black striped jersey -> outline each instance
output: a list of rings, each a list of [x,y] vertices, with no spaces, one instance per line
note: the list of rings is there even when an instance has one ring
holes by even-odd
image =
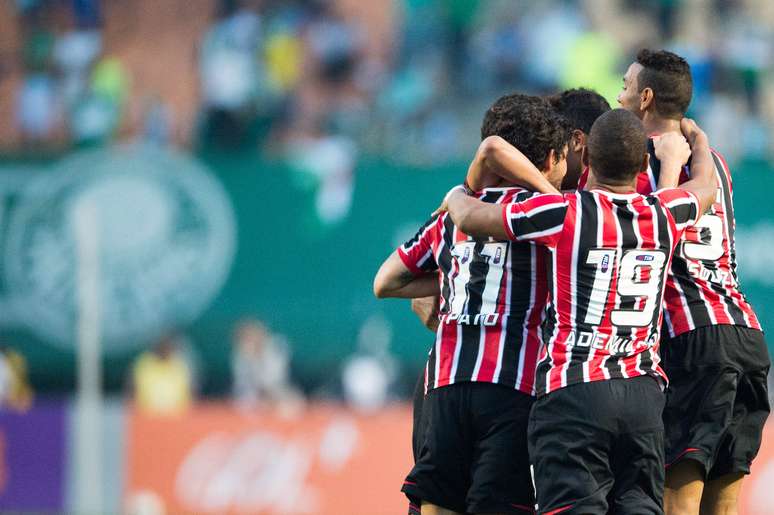
[[[686,230],[678,245],[667,280],[664,321],[668,334],[673,337],[700,327],[722,324],[736,325],[761,330],[761,325],[751,305],[741,291],[738,277],[734,236],[735,226],[732,179],[728,165],[720,153],[712,149],[718,187],[716,199],[709,211],[703,215],[695,226]],[[660,163],[655,154],[652,138],[649,142],[650,164],[649,169],[638,177],[638,192],[646,195],[656,190],[660,174]],[[690,179],[687,166],[680,177],[680,184]],[[587,173],[583,174],[579,188],[584,187]]]
[[[474,239],[458,230],[447,213],[428,221],[414,237],[398,248],[398,253],[409,270],[416,274],[438,271],[441,295],[438,331],[426,365],[426,390],[466,381],[498,383],[531,395],[535,393],[535,370],[542,343],[541,325],[544,319],[547,291],[545,249],[530,243]],[[526,200],[534,194],[520,188],[489,188],[476,195],[484,202],[503,203]]]
[[[557,195],[536,195],[524,201],[503,206],[503,218],[506,229],[514,241],[533,241],[549,248],[549,299],[545,330],[546,344],[537,367],[537,394],[542,395],[576,383],[649,375],[667,379],[659,364],[658,347],[662,317],[662,303],[667,272],[675,248],[683,232],[697,221],[700,203],[693,194],[681,189],[665,189],[646,196],[637,193],[617,194],[597,189]]]

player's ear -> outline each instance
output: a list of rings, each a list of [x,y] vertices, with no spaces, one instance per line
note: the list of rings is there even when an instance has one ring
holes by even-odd
[[[641,172],[645,172],[648,170],[650,157],[648,153],[646,152],[643,156],[643,161],[641,165],[640,170]]]
[[[640,111],[646,111],[649,107],[653,106],[655,101],[654,96],[653,89],[645,87],[640,93]]]
[[[584,132],[579,129],[572,130],[572,135],[569,146],[571,152],[580,152],[585,145],[586,141],[586,136]]]
[[[589,167],[590,165],[588,150],[588,146],[583,146],[582,150],[581,159],[582,165],[585,167]]]
[[[557,161],[558,161],[556,152],[552,149],[550,149],[542,168],[543,171],[550,171]]]

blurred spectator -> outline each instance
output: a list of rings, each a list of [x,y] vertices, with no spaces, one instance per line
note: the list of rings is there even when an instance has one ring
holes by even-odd
[[[16,115],[17,125],[24,140],[32,144],[43,142],[52,137],[60,119],[58,100],[56,96],[56,86],[52,77],[45,73],[35,73],[25,77],[17,97]]]
[[[182,413],[189,407],[192,401],[193,393],[194,376],[190,360],[185,357],[180,336],[165,336],[153,349],[143,352],[134,363],[132,374],[133,396],[137,407],[142,411],[153,414],[170,415]]]
[[[396,361],[389,351],[389,347],[392,337],[392,330],[386,319],[379,315],[373,315],[364,322],[358,334],[357,351],[345,361],[342,371],[342,382],[344,397],[347,403],[356,410],[367,412],[374,412],[383,407],[391,398],[397,373]]]
[[[354,142],[345,136],[329,135],[322,132],[295,138],[290,142],[287,152],[288,159],[295,170],[311,180],[303,180],[302,185],[308,184],[316,188],[315,208],[317,220],[324,226],[336,223],[348,215],[351,206],[354,189],[354,172],[357,154]]]
[[[235,329],[232,353],[233,393],[236,404],[245,409],[252,409],[264,407],[275,407],[282,411],[293,411],[303,405],[303,399],[299,391],[291,384],[289,367],[290,363],[290,351],[283,337],[271,333],[263,323],[257,320],[247,320],[240,323]]]
[[[23,356],[9,347],[5,346],[0,346],[0,407],[23,411],[27,409],[31,406],[33,398],[32,390],[28,382],[26,361]]]

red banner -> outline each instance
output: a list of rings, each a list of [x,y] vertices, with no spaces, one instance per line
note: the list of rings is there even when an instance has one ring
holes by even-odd
[[[771,515],[774,511],[774,419],[770,419],[765,428],[763,434],[762,445],[758,455],[751,466],[751,474],[745,478],[742,488],[742,497],[739,513],[746,515]]]
[[[129,416],[126,501],[128,505],[163,507],[167,513],[226,514],[394,514],[406,511],[407,501],[399,489],[411,465],[410,433],[411,429],[411,414],[408,406],[396,406],[372,415],[360,415],[339,407],[327,406],[313,407],[296,416],[286,417],[267,412],[249,414],[224,405],[203,405],[180,417],[155,417],[132,412]]]

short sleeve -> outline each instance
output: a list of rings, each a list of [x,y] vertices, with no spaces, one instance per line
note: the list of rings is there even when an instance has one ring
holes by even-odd
[[[419,275],[437,270],[438,266],[433,252],[434,248],[440,240],[440,228],[443,217],[434,216],[423,225],[412,238],[407,241],[397,249],[398,254],[406,267],[415,275]]]
[[[695,194],[687,190],[678,188],[666,188],[653,193],[661,202],[664,207],[669,211],[673,218],[677,229],[681,231],[696,224],[701,215],[699,201]]]
[[[552,194],[540,194],[520,202],[509,203],[503,207],[503,221],[507,233],[513,241],[531,241],[550,246],[556,245],[562,230],[567,210],[567,203],[562,195]]]

